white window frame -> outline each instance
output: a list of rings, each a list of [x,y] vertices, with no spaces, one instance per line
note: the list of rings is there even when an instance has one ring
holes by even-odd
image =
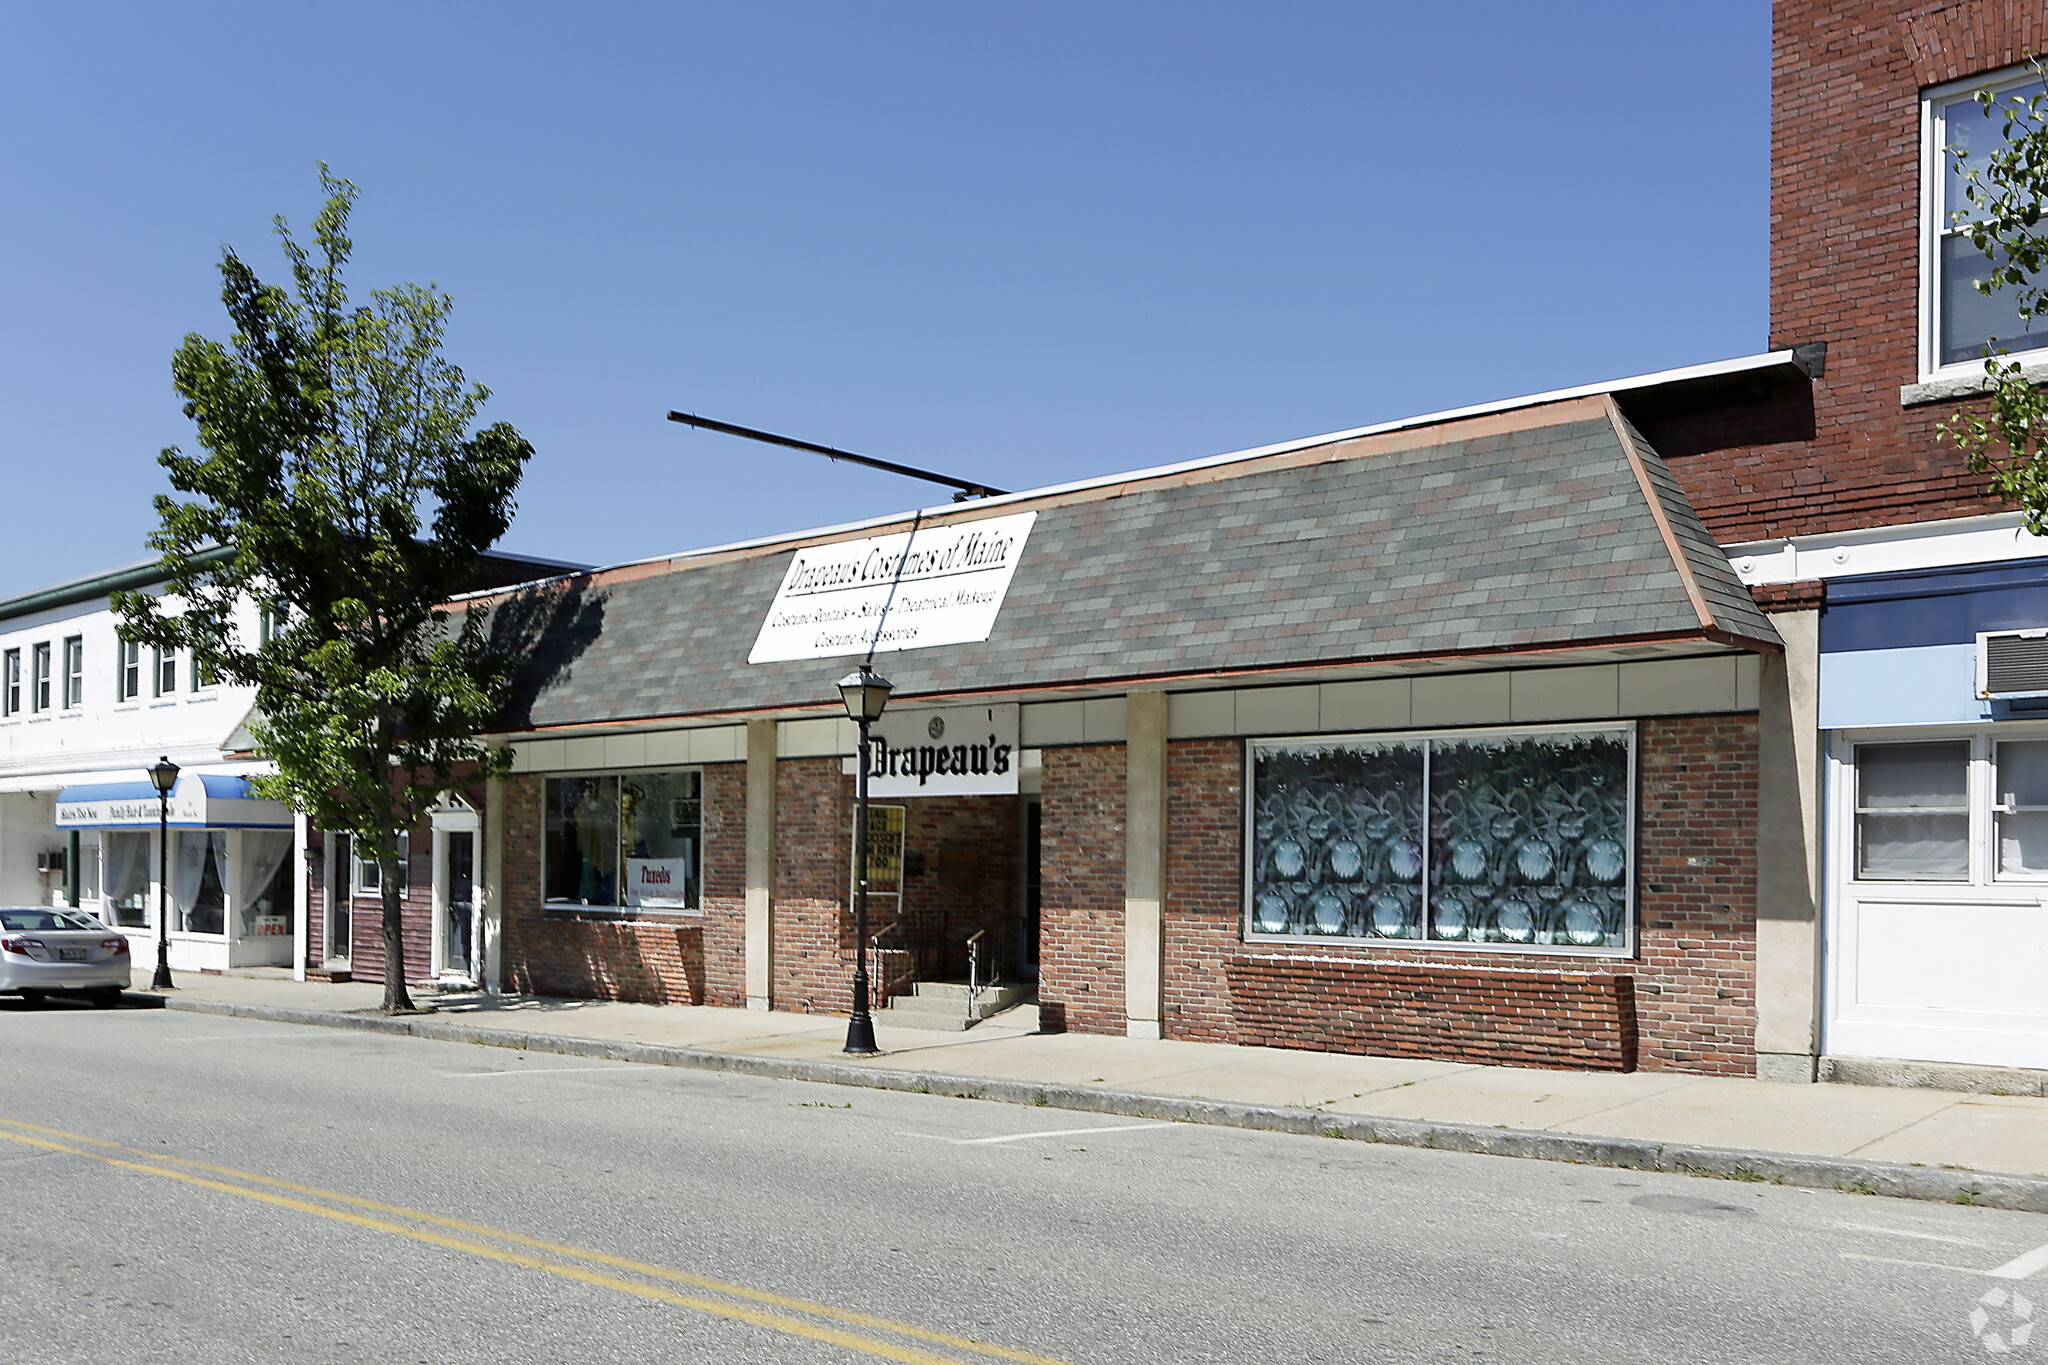
[[[32,713],[39,714],[53,710],[53,648],[51,642],[45,641],[34,644],[31,649],[31,662],[29,692],[29,708]]]
[[[1947,167],[1943,139],[1942,107],[1987,87],[1999,92],[2033,83],[2037,78],[2030,67],[2021,66],[1979,75],[1931,88],[1921,94],[1921,133],[1918,368],[1921,382],[1983,375],[1982,357],[1944,364],[1940,358],[1941,291],[1940,248],[1949,210],[1960,206],[1946,204]],[[2001,338],[2012,358],[2048,362],[2040,352],[2048,349],[2048,319],[2041,319],[2029,335],[2039,343],[2023,350],[2010,339]]]
[[[1985,891],[2001,887],[2048,885],[2048,873],[1999,873],[1998,866],[1996,747],[2001,742],[2048,742],[2048,722],[2003,721],[1970,726],[1904,727],[1894,730],[1860,730],[1840,732],[1834,747],[1837,806],[1836,845],[1841,851],[1840,881],[1856,888],[1892,888],[1928,895]],[[1860,747],[1935,742],[1968,742],[1967,803],[1967,875],[1951,880],[1906,880],[1858,877],[1857,821],[1859,794],[1856,752]]]
[[[1634,958],[1639,952],[1640,884],[1643,875],[1639,843],[1639,726],[1629,721],[1308,735],[1247,738],[1243,743],[1240,934],[1247,943],[1277,943],[1367,953],[1392,953],[1405,957],[1439,951],[1470,954],[1621,959]],[[1362,743],[1398,744],[1471,738],[1537,738],[1565,734],[1607,734],[1623,740],[1627,753],[1627,894],[1622,945],[1601,947],[1558,944],[1487,942],[1427,938],[1404,939],[1267,933],[1253,928],[1255,824],[1255,764],[1258,749]],[[1428,763],[1424,764],[1424,924],[1428,923]]]
[[[351,838],[351,851],[350,890],[352,895],[381,897],[381,867],[375,857],[365,859],[357,852],[363,841]],[[399,834],[397,853],[401,899],[409,893],[410,832]]]
[[[120,638],[117,642],[117,663],[116,676],[118,701],[126,703],[138,700],[143,694],[141,683],[142,658],[140,642]]]
[[[83,636],[70,636],[63,641],[63,684],[62,688],[63,708],[69,710],[79,708],[83,702]]]
[[[152,695],[157,698],[172,697],[176,695],[177,649],[156,647],[152,656]]]
[[[19,714],[22,709],[22,664],[20,647],[6,649],[0,656],[0,716],[12,717]]]
[[[703,764],[685,764],[629,768],[605,768],[553,771],[537,774],[541,782],[543,813],[542,837],[540,843],[540,882],[542,911],[549,914],[625,920],[701,917],[704,913],[707,849],[705,807],[706,784]],[[623,889],[616,894],[614,905],[586,905],[579,901],[555,900],[547,898],[547,872],[546,793],[548,781],[587,778],[616,778],[622,783],[638,775],[690,772],[698,774],[698,823],[695,859],[698,877],[697,903],[683,908],[656,908],[627,906]],[[621,856],[621,881],[624,860]]]

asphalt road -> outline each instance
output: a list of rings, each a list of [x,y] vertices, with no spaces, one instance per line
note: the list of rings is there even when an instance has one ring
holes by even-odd
[[[1910,1362],[1986,1359],[1994,1332],[2007,1360],[2048,1359],[2048,1330],[2029,1340],[2030,1311],[2048,1319],[2048,1270],[2022,1280],[1984,1275],[2048,1243],[2048,1216],[1397,1148],[613,1063],[142,1009],[27,1008],[0,1002],[0,1362],[104,1362],[1068,1361]]]

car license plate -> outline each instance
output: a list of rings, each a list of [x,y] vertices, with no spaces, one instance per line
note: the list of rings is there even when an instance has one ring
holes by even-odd
[[[88,960],[88,950],[80,948],[60,948],[58,954],[59,961],[72,962],[83,962]]]

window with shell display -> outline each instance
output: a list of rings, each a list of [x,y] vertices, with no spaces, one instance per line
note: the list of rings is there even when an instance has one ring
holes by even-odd
[[[1624,729],[1255,743],[1252,748],[1248,929],[1255,936],[1389,940],[1443,945],[1605,953],[1627,952],[1631,917],[1631,733]]]

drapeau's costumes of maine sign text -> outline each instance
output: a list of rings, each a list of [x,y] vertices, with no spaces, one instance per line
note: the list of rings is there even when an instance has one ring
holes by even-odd
[[[749,664],[842,657],[984,641],[989,636],[1038,513],[1032,512],[943,525],[880,537],[805,547],[794,554],[748,658]]]

